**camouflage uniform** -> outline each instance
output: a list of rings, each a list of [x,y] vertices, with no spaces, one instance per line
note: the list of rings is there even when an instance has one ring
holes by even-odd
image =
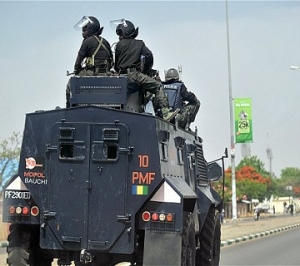
[[[163,90],[163,86],[162,86],[161,82],[157,81],[150,77],[140,72],[136,71],[132,71],[127,74],[127,78],[128,78],[130,83],[131,82],[138,84],[140,88],[145,91],[155,95],[156,105],[157,103],[158,108],[164,108],[168,107],[168,100]]]

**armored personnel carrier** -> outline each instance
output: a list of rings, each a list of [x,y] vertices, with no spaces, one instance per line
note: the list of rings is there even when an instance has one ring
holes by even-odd
[[[70,77],[71,91],[70,108],[57,108],[53,110],[32,112],[26,115],[18,172],[7,184],[4,190],[3,222],[10,223],[7,265],[51,266],[55,258],[58,265],[115,265],[121,262],[127,262],[131,265],[218,265],[220,256],[220,221],[221,197],[211,188],[211,182],[222,175],[222,168],[214,162],[210,163],[205,160],[203,153],[203,143],[196,131],[182,129],[175,125],[164,121],[159,117],[147,112],[135,112],[134,100],[127,93],[127,76],[93,77],[75,77]]]

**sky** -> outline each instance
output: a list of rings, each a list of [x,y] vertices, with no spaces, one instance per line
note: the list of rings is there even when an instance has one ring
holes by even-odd
[[[202,103],[192,129],[197,127],[199,135],[203,138],[204,152],[207,161],[220,158],[231,143],[230,118],[229,75],[231,80],[232,98],[252,98],[253,142],[249,144],[250,156],[256,156],[264,163],[267,170],[271,169],[278,178],[283,168],[290,167],[300,167],[300,113],[298,109],[300,94],[300,70],[290,70],[291,65],[300,65],[300,1],[228,1],[228,21],[229,39],[227,38],[226,15],[226,5],[225,1],[0,1],[0,30],[1,34],[0,49],[0,141],[7,139],[15,132],[22,133],[26,114],[40,110],[51,110],[58,106],[65,107],[65,90],[68,79],[66,71],[72,71],[82,39],[81,32],[75,30],[74,25],[85,15],[97,17],[104,29],[102,35],[111,45],[119,39],[110,25],[111,20],[123,18],[130,20],[140,29],[137,39],[143,40],[154,56],[154,69],[159,70],[161,78],[164,79],[164,71],[172,67],[182,66],[182,79],[188,89],[194,92]],[[236,144],[235,155],[236,166],[242,159],[241,144]],[[271,167],[265,151],[271,147],[273,156]],[[232,161],[226,158],[224,166],[228,167]],[[230,76],[228,65],[228,55],[230,55]],[[229,40],[229,54],[227,44]]]

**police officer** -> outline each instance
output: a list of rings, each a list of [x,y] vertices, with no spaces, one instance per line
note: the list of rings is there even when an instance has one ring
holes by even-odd
[[[155,95],[157,106],[161,111],[163,116],[163,119],[168,121],[174,117],[174,113],[169,111],[167,98],[163,91],[162,83],[145,74],[150,71],[153,64],[153,55],[142,40],[136,40],[138,33],[138,26],[136,29],[132,22],[128,20],[122,19],[116,27],[116,33],[119,37],[119,41],[116,46],[115,51],[115,70],[120,74],[126,74],[130,82],[138,84],[141,89],[145,92],[149,92]]]
[[[191,122],[194,122],[195,118],[200,106],[200,102],[195,95],[195,94],[187,90],[187,89],[183,82],[179,80],[179,75],[178,71],[174,68],[170,68],[165,75],[165,81],[163,82],[164,86],[164,90],[168,97],[169,107],[173,110],[180,109],[180,111],[177,115],[178,122],[178,126],[182,128],[188,127]]]
[[[110,70],[113,65],[113,56],[111,48],[109,42],[104,38],[100,36],[102,33],[103,29],[100,25],[99,21],[95,17],[89,16],[84,16],[74,27],[78,29],[82,30],[82,34],[83,40],[77,56],[77,58],[74,67],[74,74],[80,76],[92,76],[105,75],[109,74]],[[70,84],[68,82],[66,95],[67,99],[67,107],[69,107],[70,88]]]

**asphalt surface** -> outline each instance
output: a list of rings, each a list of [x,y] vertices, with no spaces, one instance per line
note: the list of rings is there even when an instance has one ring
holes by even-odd
[[[293,228],[300,227],[300,215],[281,214],[273,215],[266,214],[262,214],[258,221],[254,221],[253,217],[245,218],[238,219],[233,222],[232,220],[226,218],[222,225],[221,230],[221,247],[224,247],[252,240],[279,233]],[[7,256],[6,251],[7,241],[2,241],[0,244],[0,266],[6,266],[6,260]],[[53,265],[57,265],[54,262]]]
[[[299,248],[300,228],[298,227],[283,232],[270,235],[269,236],[254,240],[245,242],[241,244],[230,246],[225,247],[221,249],[220,266],[244,266],[256,265],[263,266],[263,265],[268,266],[299,265]]]
[[[236,219],[235,223],[231,220],[226,220],[221,229],[221,247],[255,239],[278,233],[297,227],[300,227],[300,215],[281,214],[273,215],[266,214],[262,214],[259,220],[255,222],[252,217],[241,219]]]

